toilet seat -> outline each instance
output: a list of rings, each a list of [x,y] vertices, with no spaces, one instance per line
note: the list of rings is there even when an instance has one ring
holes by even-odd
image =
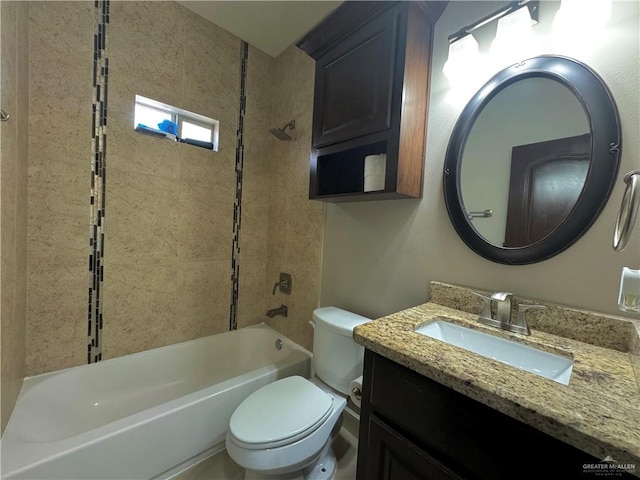
[[[294,376],[279,380],[259,389],[244,400],[233,413],[229,426],[229,434],[236,445],[251,450],[273,448],[290,444],[310,435],[322,425],[332,413],[334,404],[334,397],[302,377]]]

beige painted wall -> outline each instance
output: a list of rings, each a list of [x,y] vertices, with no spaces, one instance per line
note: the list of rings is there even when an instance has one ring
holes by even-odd
[[[27,182],[29,99],[28,68],[28,4],[19,2],[1,2],[0,7],[0,79],[0,105],[10,116],[9,121],[0,123],[0,238],[1,278],[0,283],[1,391],[0,433],[4,431],[22,384],[24,373],[26,311],[26,246],[27,222]]]
[[[613,314],[621,314],[616,305],[621,266],[640,267],[640,237],[637,225],[633,237],[624,253],[616,253],[611,249],[612,232],[623,191],[622,177],[627,171],[639,168],[640,148],[639,101],[638,2],[615,1],[611,21],[603,33],[588,32],[579,42],[570,43],[551,34],[551,24],[559,2],[540,2],[540,24],[535,27],[537,53],[563,54],[585,62],[599,73],[612,91],[620,111],[623,134],[622,162],[614,191],[602,214],[588,232],[568,250],[549,260],[528,266],[507,266],[488,261],[476,255],[459,239],[449,220],[443,198],[442,177],[444,157],[449,137],[459,114],[474,90],[504,65],[489,56],[487,51],[494,33],[490,28],[480,31],[477,38],[487,66],[493,64],[493,70],[467,75],[476,84],[465,94],[453,94],[442,72],[447,53],[447,35],[500,7],[499,3],[475,2],[451,2],[436,25],[428,124],[424,192],[423,199],[327,205],[325,231],[321,305],[334,305],[375,317],[427,301],[429,281],[436,280],[490,290],[507,290],[525,296]]]
[[[110,65],[108,102],[103,357],[110,358],[228,330],[231,295],[231,255],[235,185],[235,155],[241,55],[239,39],[174,2],[112,2],[108,44]],[[91,2],[30,2],[31,53],[30,84],[33,94],[31,100],[29,179],[28,294],[26,373],[32,375],[86,363],[90,170],[91,78],[93,7]],[[293,46],[275,59],[250,46],[247,71],[244,162],[238,327],[266,321],[265,311],[285,302],[290,308],[288,319],[276,318],[271,324],[304,346],[311,347],[311,330],[307,323],[318,302],[322,228],[322,204],[307,200],[314,61]],[[133,105],[135,93],[221,120],[220,145],[217,153],[141,135],[133,131]],[[271,297],[271,289],[281,270],[293,273],[293,295]],[[293,118],[298,122],[291,142],[281,142],[267,132]],[[65,123],[51,122],[51,111]]]

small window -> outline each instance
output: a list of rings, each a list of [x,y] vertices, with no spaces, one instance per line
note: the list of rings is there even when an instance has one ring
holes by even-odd
[[[157,128],[157,126],[165,120],[173,121],[173,115],[169,112],[164,111],[146,106],[141,104],[136,104],[135,113],[135,125],[141,125],[153,128]]]
[[[181,137],[186,138],[207,142],[212,142],[212,130],[210,127],[182,120],[181,125]]]
[[[134,127],[136,131],[161,138],[167,138],[181,143],[185,143],[217,151],[219,134],[219,121],[144,97],[136,95],[135,104]]]

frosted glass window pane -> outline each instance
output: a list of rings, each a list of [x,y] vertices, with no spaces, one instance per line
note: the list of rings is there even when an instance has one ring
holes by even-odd
[[[185,138],[207,142],[212,142],[212,130],[183,120],[182,123],[182,129],[181,138]]]
[[[172,113],[166,112],[145,106],[140,104],[136,104],[135,109],[135,126],[141,124],[150,128],[158,129],[158,124],[165,120],[172,121]]]

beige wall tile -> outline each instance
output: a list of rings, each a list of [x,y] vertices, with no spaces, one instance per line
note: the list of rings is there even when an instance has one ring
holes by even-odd
[[[5,412],[13,406],[13,400],[17,397],[22,384],[24,372],[27,286],[27,184],[29,107],[29,91],[28,76],[29,60],[28,56],[29,42],[28,30],[29,20],[29,6],[25,3],[17,4],[18,50],[17,71],[18,79],[17,110],[15,118],[18,130],[16,179],[18,187],[16,194],[16,269],[14,281],[14,316],[9,326],[10,332],[2,331],[2,339],[10,342],[10,347],[3,345],[2,351],[9,355],[2,359],[2,366],[5,372],[10,371],[10,375],[2,375],[2,421],[3,430],[9,415]]]
[[[211,185],[183,182],[179,185],[179,223],[178,228],[179,250],[179,257],[181,261],[186,262],[200,261],[231,262],[231,248],[233,229],[233,210],[234,190],[231,185]]]
[[[265,314],[268,308],[273,308],[272,299],[268,298],[269,306],[265,303],[265,295],[269,293],[278,276],[267,277],[268,232],[269,216],[269,194],[275,186],[268,175],[268,164],[274,137],[267,131],[277,125],[271,125],[271,81],[264,81],[269,78],[272,58],[249,45],[246,85],[247,104],[244,125],[244,154],[242,216],[242,227],[240,235],[240,278],[239,287],[238,324],[239,328],[263,322],[266,318]]]
[[[28,376],[78,365],[86,362],[86,349],[87,327],[86,316],[88,273],[87,265],[88,259],[85,249],[79,250],[65,246],[62,239],[48,243],[42,243],[32,237],[29,230],[27,281],[27,323],[26,338],[27,350],[25,370]],[[85,239],[87,234],[84,229]]]
[[[231,285],[228,280],[231,274],[231,263],[228,257],[222,261],[200,262],[181,262],[179,269],[179,292],[181,300],[179,314],[181,321],[176,324],[182,341],[223,332],[229,330],[229,308],[231,296]]]
[[[266,256],[266,252],[261,255],[248,255],[245,248],[242,252],[239,287],[239,300],[237,318],[237,324],[238,328],[242,328],[264,322],[267,318],[265,314],[268,308],[274,308],[278,306],[274,304],[266,306],[264,301],[265,291],[265,287],[269,282],[267,281],[265,286],[266,269],[264,262]],[[273,282],[270,287],[273,288]],[[276,277],[274,281],[278,281]]]
[[[39,122],[37,131],[45,129],[60,138],[61,131],[67,136],[70,125],[73,133],[77,115],[83,115],[82,125],[86,127],[86,120],[91,118],[93,27],[93,3],[89,2],[29,2],[29,13],[30,17],[29,36],[30,49],[29,58],[31,72],[30,79],[30,109],[35,120],[38,116],[48,119],[48,129],[45,121]],[[55,112],[59,121],[51,121],[51,112]],[[89,130],[85,129],[83,139],[86,143]]]
[[[180,298],[178,282],[178,262],[176,258],[172,260],[161,260],[151,263],[140,263],[118,262],[112,257],[107,257],[105,268],[104,295],[103,358],[112,358],[177,342],[177,326],[180,307]]]
[[[27,160],[27,140],[24,125],[28,120],[28,83],[24,74],[27,52],[21,45],[27,33],[28,21],[28,5],[3,2],[0,6],[0,60],[3,73],[0,83],[0,104],[11,116],[10,121],[0,124],[0,303],[1,370],[0,375],[1,390],[0,433],[4,431],[18,396],[24,375],[25,336],[25,307],[26,295],[24,286],[26,266],[26,254],[22,243],[26,229],[26,206],[24,201],[27,185],[24,171]]]
[[[36,221],[52,219],[54,228],[56,223],[77,225],[81,224],[88,227],[88,220],[90,189],[90,179],[87,172],[90,172],[90,154],[85,159],[84,164],[76,163],[70,163],[51,158],[45,158],[40,162],[34,162],[29,164],[29,203],[32,207],[29,213],[30,217],[30,228],[37,228]]]
[[[221,138],[219,151],[215,152],[189,145],[180,145],[182,152],[180,164],[180,179],[189,183],[205,185],[211,188],[235,189],[235,122],[232,126],[227,123],[227,126],[221,125]],[[232,142],[230,130],[234,131]]]
[[[107,184],[108,205],[105,220],[105,231],[106,257],[109,262],[118,263],[137,263],[141,264],[176,260],[178,253],[178,223],[180,215],[179,200],[180,196],[179,181],[168,178],[129,172],[109,168]]]
[[[184,108],[198,113],[218,119],[224,124],[235,123],[239,103],[240,63],[241,43],[240,39],[185,8],[181,7],[186,24],[184,42]]]
[[[182,102],[184,66],[184,34],[185,28],[182,15],[183,9],[176,2],[132,2],[115,2],[111,4],[108,42],[110,66],[109,77],[110,93],[115,95],[138,94],[178,107]]]
[[[88,2],[31,2],[29,8],[29,89],[29,136],[27,264],[27,337],[26,372],[30,375],[72,366],[86,362],[86,314],[88,274],[88,248],[91,151],[90,127],[91,123],[93,24],[93,5]],[[64,119],[63,123],[52,121],[52,111],[57,118]]]
[[[319,302],[323,224],[323,203],[308,200],[309,170],[313,93],[314,63],[312,59],[295,47],[290,47],[278,57],[270,67],[273,81],[271,118],[285,123],[292,119],[296,120],[296,129],[291,133],[292,141],[272,141],[267,168],[267,177],[272,188],[269,197],[267,285],[282,271],[292,274],[293,280],[293,291],[289,297],[278,293],[275,297],[265,296],[266,308],[272,308],[282,303],[288,304],[289,318],[275,317],[266,323],[307,348],[312,349],[313,331],[308,323]]]

